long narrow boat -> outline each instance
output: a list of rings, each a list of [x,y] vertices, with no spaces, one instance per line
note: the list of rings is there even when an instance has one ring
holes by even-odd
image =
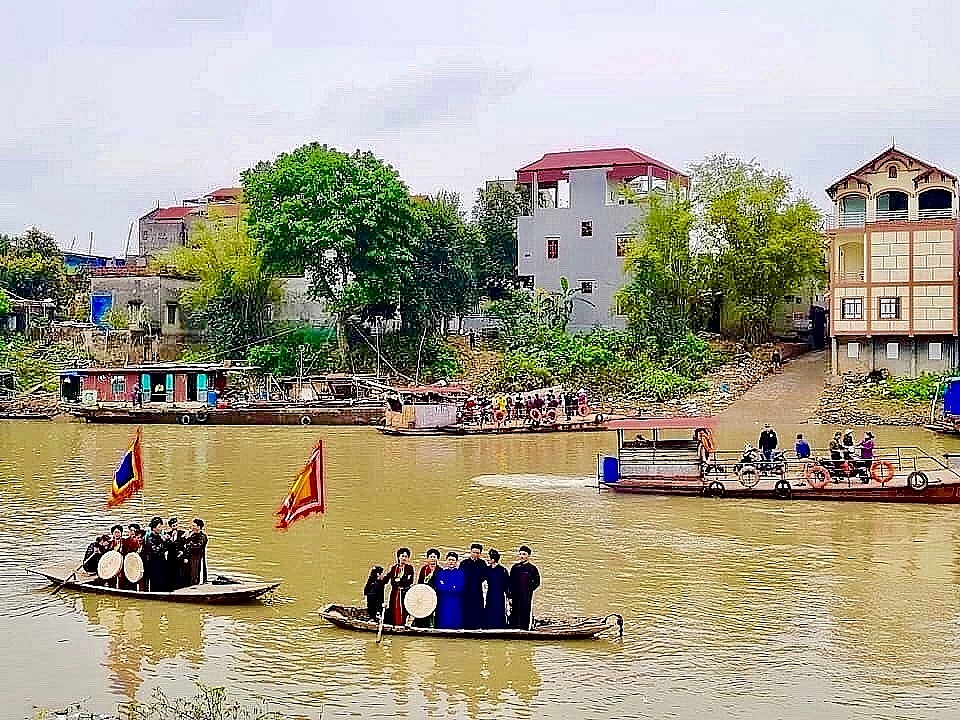
[[[813,458],[805,460],[789,458],[771,462],[745,462],[742,453],[715,450],[712,439],[713,418],[640,418],[609,421],[608,427],[618,432],[617,456],[598,458],[598,486],[619,493],[702,496],[722,498],[956,504],[960,504],[960,456],[946,455],[944,461],[916,447],[880,448],[871,460],[837,461]]]
[[[383,624],[383,634],[411,636],[484,639],[540,640],[562,640],[595,639],[607,632],[617,632],[620,638],[623,634],[623,618],[618,613],[606,616],[561,618],[553,619],[541,618],[535,619],[533,630],[506,629],[457,630]],[[331,604],[319,611],[320,617],[343,629],[373,633],[378,633],[378,622],[370,617],[365,608]]]
[[[210,604],[237,604],[255,600],[277,588],[281,582],[257,582],[225,579],[191,586],[168,592],[147,592],[106,586],[95,574],[90,574],[83,571],[77,572],[68,567],[47,569],[27,567],[27,571],[45,578],[55,585],[61,585],[66,589],[99,594],[103,594],[147,600],[158,600],[174,602]]]
[[[476,424],[472,423],[460,423],[432,428],[406,428],[387,425],[377,426],[377,430],[387,436],[477,436],[531,434],[594,432],[608,429],[602,415],[594,415],[589,419],[566,421],[562,420],[555,423],[544,423],[536,424],[511,422]]]

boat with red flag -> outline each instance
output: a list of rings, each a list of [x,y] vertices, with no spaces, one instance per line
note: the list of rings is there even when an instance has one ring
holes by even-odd
[[[722,498],[930,503],[960,503],[960,455],[934,456],[917,447],[879,448],[869,460],[855,459],[835,460],[813,457],[802,460],[779,452],[766,461],[748,446],[744,452],[717,450],[714,438],[715,419],[707,417],[683,417],[678,418],[636,418],[609,420],[606,427],[617,432],[617,456],[598,457],[598,485],[614,492],[657,495],[684,495]]]

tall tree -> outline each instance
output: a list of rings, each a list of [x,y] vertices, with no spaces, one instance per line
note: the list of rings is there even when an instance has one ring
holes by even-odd
[[[809,282],[820,283],[824,275],[825,265],[821,214],[809,201],[792,193],[790,179],[783,174],[765,171],[755,162],[748,162],[718,154],[692,167],[695,206],[700,221],[699,231],[706,244],[718,253],[719,274],[725,297],[732,302],[741,322],[741,333],[748,341],[757,342],[765,340],[770,336],[777,308],[785,295],[796,294]]]
[[[278,281],[266,268],[243,219],[223,219],[212,209],[210,218],[198,226],[189,246],[176,248],[161,256],[157,261],[173,268],[178,272],[198,280],[196,287],[185,291],[182,296],[191,320],[204,328],[206,340],[215,349],[224,354],[243,357],[246,347],[262,339],[267,333],[269,305],[280,296]]]
[[[527,202],[520,193],[508,189],[497,183],[492,183],[478,190],[471,218],[482,234],[482,252],[478,259],[478,274],[482,283],[490,288],[501,289],[511,287],[515,284],[517,271],[517,218],[526,212]]]
[[[21,236],[0,236],[0,286],[9,292],[20,297],[33,300],[52,299],[63,302],[70,296],[63,255],[52,237],[33,227]]]
[[[412,256],[410,242],[414,221],[408,190],[395,170],[368,152],[349,154],[312,142],[242,173],[243,193],[249,207],[249,233],[256,239],[267,267],[281,273],[309,273],[313,297],[326,301],[336,316],[341,356],[346,356],[346,328],[349,317],[393,316],[402,288],[411,278]]]

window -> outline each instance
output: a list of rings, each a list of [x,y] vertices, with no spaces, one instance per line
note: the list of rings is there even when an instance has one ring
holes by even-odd
[[[936,360],[938,361],[942,359],[942,343],[938,342],[930,342],[928,345],[928,360]]]
[[[113,376],[111,379],[111,390],[114,397],[121,397],[125,396],[126,392],[125,376]]]
[[[158,241],[166,241],[167,237],[167,233],[165,232],[158,232],[157,237]]]
[[[896,342],[889,342],[886,346],[886,355],[887,359],[899,359],[899,344]]]
[[[174,325],[177,321],[177,304],[173,303],[166,305],[166,318],[167,324]]]
[[[582,220],[581,223],[581,229],[580,233],[581,237],[592,237],[593,233],[592,220]]]
[[[894,165],[890,165],[888,168],[888,178],[897,178],[898,174],[898,168]]]
[[[535,276],[531,275],[524,275],[522,276],[518,276],[518,281],[521,286],[525,288],[532,289],[535,287]]]
[[[879,300],[879,318],[884,319],[893,320],[900,319],[900,297],[881,297]]]
[[[630,244],[634,238],[630,235],[618,235],[616,238],[616,257],[626,257]]]
[[[847,358],[854,359],[859,358],[859,354],[860,346],[859,342],[847,342]]]
[[[591,280],[580,280],[580,292],[583,294],[591,294],[593,293],[595,281]]]
[[[841,313],[841,319],[863,319],[863,297],[852,297],[850,298],[843,298]]]
[[[546,237],[547,253],[547,259],[558,259],[559,255],[559,237]]]

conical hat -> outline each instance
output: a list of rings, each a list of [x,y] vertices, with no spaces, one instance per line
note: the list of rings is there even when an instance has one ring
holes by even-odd
[[[120,572],[123,565],[123,557],[117,550],[110,550],[103,555],[98,562],[97,573],[100,578],[105,580],[109,580],[117,576]]]
[[[433,613],[437,606],[437,596],[435,590],[427,584],[417,584],[408,590],[404,599],[404,604],[407,612],[415,618],[424,618]]]
[[[139,554],[135,552],[131,552],[124,556],[123,563],[123,571],[127,580],[132,583],[137,583],[143,578],[144,570],[142,559]]]

